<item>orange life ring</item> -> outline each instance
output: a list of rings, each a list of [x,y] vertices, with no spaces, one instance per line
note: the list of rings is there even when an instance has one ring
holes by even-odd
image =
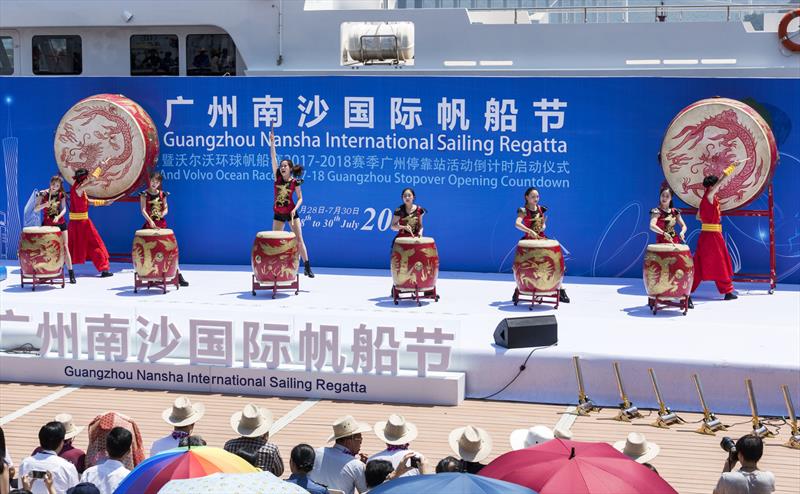
[[[793,52],[800,52],[800,44],[789,39],[788,34],[788,24],[795,18],[800,17],[800,9],[796,9],[786,13],[779,23],[778,30],[778,36],[784,47]]]

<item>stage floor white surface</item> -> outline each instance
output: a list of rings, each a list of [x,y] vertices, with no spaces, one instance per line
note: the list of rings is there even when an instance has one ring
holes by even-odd
[[[441,296],[440,302],[425,300],[421,307],[407,300],[395,306],[389,296],[391,281],[388,270],[316,269],[316,279],[301,278],[300,295],[282,291],[274,301],[267,292],[251,296],[249,266],[185,266],[181,267],[191,286],[163,294],[157,288],[133,293],[133,272],[129,265],[112,265],[115,276],[101,280],[89,266],[77,266],[78,284],[61,287],[20,288],[18,268],[10,264],[8,278],[0,284],[0,313],[34,304],[43,310],[68,305],[95,306],[104,310],[153,307],[166,314],[176,310],[193,310],[293,315],[367,317],[395,324],[432,325],[444,320],[456,325],[458,336],[449,370],[466,373],[466,396],[476,398],[493,395],[515,377],[531,349],[506,350],[493,344],[493,330],[506,317],[553,314],[558,318],[558,346],[536,350],[517,379],[492,399],[568,404],[576,400],[576,383],[571,358],[580,355],[588,394],[595,401],[607,407],[620,402],[611,362],[620,361],[626,390],[634,405],[654,407],[655,398],[646,369],[655,368],[666,401],[673,409],[697,411],[700,405],[690,374],[700,374],[709,406],[715,411],[730,413],[750,413],[744,379],[752,377],[760,412],[769,415],[786,415],[780,385],[788,384],[796,403],[800,398],[800,286],[780,284],[773,295],[767,294],[766,284],[737,284],[739,300],[723,302],[711,283],[704,283],[694,297],[695,308],[685,317],[678,309],[666,309],[653,316],[648,309],[642,279],[566,278],[564,284],[572,301],[557,308],[538,306],[529,312],[527,305],[514,306],[510,300],[515,286],[511,274],[440,273],[437,289]],[[3,346],[8,346],[8,334],[4,335]]]

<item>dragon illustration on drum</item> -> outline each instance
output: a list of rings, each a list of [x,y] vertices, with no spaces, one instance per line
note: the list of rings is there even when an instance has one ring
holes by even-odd
[[[526,292],[547,292],[559,289],[563,276],[563,258],[554,251],[545,249],[522,251],[518,249],[514,264],[514,271],[520,287],[527,288]]]
[[[294,238],[287,240],[282,240],[278,246],[269,245],[264,243],[254,245],[253,249],[254,269],[258,279],[268,281],[278,280],[278,281],[295,279],[294,278],[299,266],[299,259],[297,256],[297,240]]]
[[[41,235],[30,238],[23,238],[20,244],[20,251],[26,254],[19,257],[23,272],[38,273],[51,273],[59,271],[63,264],[63,247],[57,237]]]
[[[152,241],[147,241],[141,237],[135,237],[132,252],[143,273],[142,279],[161,279],[164,274],[172,271],[177,265],[177,245],[174,241],[165,238]]]
[[[396,286],[402,287],[424,286],[428,284],[429,274],[431,273],[438,272],[438,251],[432,248],[412,249],[404,249],[396,245],[394,251],[392,258],[392,270],[396,277]],[[411,264],[411,258],[418,253],[424,258],[424,261],[418,258]]]
[[[677,294],[679,287],[684,290],[691,288],[692,280],[691,271],[688,272],[689,276],[687,278],[687,272],[683,270],[684,265],[690,269],[693,267],[690,257],[682,263],[677,269],[673,269],[672,265],[678,263],[678,259],[674,257],[662,257],[648,253],[645,257],[645,268],[646,284],[649,295],[672,296],[681,296]]]
[[[756,139],[748,128],[740,122],[734,109],[727,109],[696,124],[686,126],[671,139],[676,140],[683,138],[679,143],[670,149],[666,157],[669,162],[670,172],[676,173],[688,165],[691,175],[683,177],[681,185],[684,194],[690,193],[695,195],[698,199],[702,197],[704,190],[702,182],[703,177],[711,175],[721,176],[723,170],[734,162],[742,162],[743,166],[739,167],[733,177],[716,193],[723,204],[734,198],[736,202],[741,202],[747,189],[760,181],[763,170],[763,158],[757,163]],[[700,144],[705,144],[705,148],[699,157],[690,153]],[[742,150],[745,154],[745,158],[740,158]]]

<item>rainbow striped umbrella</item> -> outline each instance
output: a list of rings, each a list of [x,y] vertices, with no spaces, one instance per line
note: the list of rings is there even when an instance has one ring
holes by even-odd
[[[257,472],[257,469],[238,456],[219,448],[204,446],[177,448],[162,452],[147,459],[137,466],[123,481],[114,492],[114,494],[156,494],[170,480],[202,477],[217,473],[244,473]]]

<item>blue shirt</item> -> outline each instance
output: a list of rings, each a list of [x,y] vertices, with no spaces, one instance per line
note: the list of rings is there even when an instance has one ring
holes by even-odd
[[[307,490],[312,494],[329,494],[328,489],[324,486],[321,485],[314,482],[305,475],[291,474],[287,482],[293,483]]]

